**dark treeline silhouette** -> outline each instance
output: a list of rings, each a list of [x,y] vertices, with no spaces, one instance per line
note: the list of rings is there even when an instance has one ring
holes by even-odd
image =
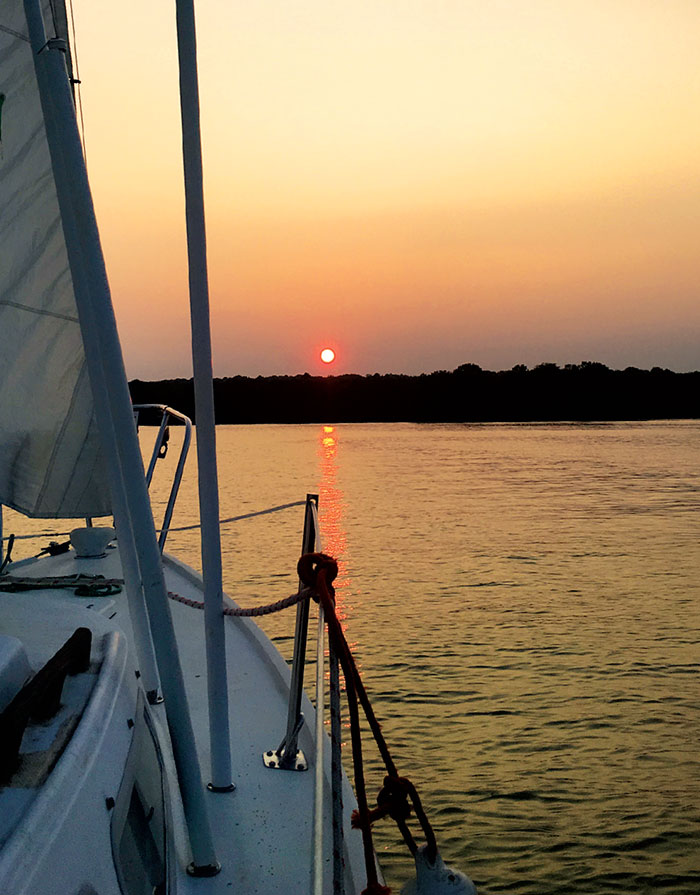
[[[614,370],[594,361],[560,367],[548,362],[529,369],[522,364],[501,372],[483,370],[475,364],[465,363],[453,371],[438,371],[414,376],[391,374],[321,376],[302,375],[249,378],[243,376],[215,379],[214,387],[217,423],[381,422],[400,421],[432,422],[638,420],[672,418],[696,418],[700,416],[700,372],[678,373],[662,368]],[[177,379],[149,382],[134,380],[130,384],[133,403],[165,403],[195,418],[192,380]]]

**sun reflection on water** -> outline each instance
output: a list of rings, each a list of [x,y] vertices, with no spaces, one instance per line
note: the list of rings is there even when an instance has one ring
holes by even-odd
[[[323,551],[336,559],[338,563],[338,575],[334,583],[336,594],[336,614],[347,637],[348,627],[348,619],[354,615],[352,600],[352,580],[348,572],[349,561],[346,529],[344,525],[345,495],[337,483],[340,434],[336,426],[324,425],[320,428],[318,449],[319,465],[319,509]],[[350,649],[354,652],[357,643],[349,640]]]
[[[343,522],[345,503],[344,491],[337,485],[339,433],[336,426],[324,425],[320,429],[318,454],[320,462],[319,493],[319,509],[324,551],[338,560],[338,575],[335,583],[338,614],[341,622],[345,620],[351,607],[348,601],[352,581],[348,574],[347,535]]]

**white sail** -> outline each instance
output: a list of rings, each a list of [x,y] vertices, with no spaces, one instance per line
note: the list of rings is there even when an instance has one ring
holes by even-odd
[[[0,502],[30,516],[58,518],[105,515],[111,512],[105,465],[100,447],[71,278],[22,0],[2,0],[0,7]],[[55,2],[42,2],[47,30],[65,28],[65,15],[56,14]]]

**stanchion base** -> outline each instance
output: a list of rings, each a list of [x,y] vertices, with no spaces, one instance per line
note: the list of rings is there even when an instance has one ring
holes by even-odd
[[[218,874],[221,870],[221,866],[219,862],[209,865],[195,865],[193,861],[187,867],[187,874],[193,877],[212,877]]]
[[[210,792],[215,793],[230,793],[236,789],[235,783],[231,783],[225,786],[216,786],[211,782],[207,784],[207,788]]]
[[[262,754],[263,761],[266,767],[270,769],[277,769],[299,771],[304,771],[308,769],[308,763],[302,750],[297,750],[296,755],[294,760],[288,763],[284,761],[285,749],[279,750],[270,750]]]

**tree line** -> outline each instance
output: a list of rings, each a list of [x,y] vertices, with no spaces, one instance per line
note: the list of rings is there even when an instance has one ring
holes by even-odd
[[[451,371],[442,370],[418,375],[389,374],[313,376],[307,373],[290,376],[227,377],[214,380],[216,423],[272,423],[365,422],[494,422],[628,420],[695,418],[700,416],[700,371],[680,373],[657,367],[648,370],[631,367],[616,371],[598,362],[585,361],[579,364],[542,363],[530,369],[522,363],[504,371],[490,371],[468,362]],[[195,419],[192,379],[174,379],[158,381],[131,381],[130,388],[133,402],[167,404]]]

